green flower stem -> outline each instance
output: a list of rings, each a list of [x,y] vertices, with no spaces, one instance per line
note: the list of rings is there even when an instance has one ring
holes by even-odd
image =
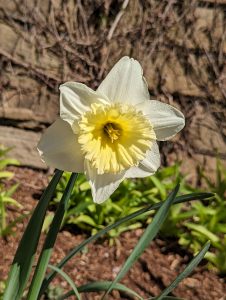
[[[44,219],[49,202],[52,197],[56,187],[62,175],[63,171],[56,170],[56,171],[51,181],[40,199],[28,224],[21,240],[14,258],[8,279],[7,284],[6,290],[3,297],[3,300],[17,300],[21,299],[23,292],[30,274],[39,239]]]
[[[40,291],[41,286],[49,261],[59,230],[63,219],[64,214],[67,208],[69,199],[76,180],[78,175],[77,173],[72,173],[72,174],[60,202],[52,222],[40,255],[36,269],[30,287],[28,295],[27,300],[36,300]]]

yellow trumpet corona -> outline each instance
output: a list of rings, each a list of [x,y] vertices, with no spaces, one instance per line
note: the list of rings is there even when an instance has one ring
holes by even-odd
[[[98,174],[109,173],[117,173],[129,167],[138,165],[139,161],[143,159],[148,149],[150,149],[154,140],[156,140],[156,136],[151,123],[143,114],[141,111],[136,110],[133,106],[116,103],[117,104],[109,105],[93,104],[90,111],[86,112],[81,118],[79,125],[79,134],[78,141],[81,145],[81,148],[87,160],[89,160],[92,166],[97,169]]]

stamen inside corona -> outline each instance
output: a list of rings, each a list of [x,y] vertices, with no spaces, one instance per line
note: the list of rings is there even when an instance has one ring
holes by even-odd
[[[103,128],[104,131],[106,135],[111,141],[112,143],[119,138],[120,134],[120,130],[118,128],[117,130],[117,125],[113,123],[106,123]]]
[[[93,104],[90,110],[83,114],[79,123],[79,136],[78,140],[86,159],[88,159],[93,167],[97,169],[98,174],[109,173],[118,173],[132,166],[138,165],[140,161],[144,159],[147,151],[151,148],[153,142],[156,138],[152,125],[149,120],[145,117],[141,111],[137,111],[133,106],[116,103],[112,105]]]

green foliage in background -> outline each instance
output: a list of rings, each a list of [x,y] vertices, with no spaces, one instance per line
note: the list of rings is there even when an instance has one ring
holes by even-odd
[[[9,165],[18,165],[19,163],[18,161],[12,158],[8,158],[7,155],[10,150],[10,148],[6,148],[0,145],[0,236],[6,236],[6,235],[11,233],[11,230],[14,222],[7,224],[7,207],[8,205],[12,206],[21,207],[21,205],[15,200],[11,197],[17,188],[18,185],[13,185],[10,189],[6,189],[3,183],[3,180],[8,180],[12,178],[14,174],[13,173],[13,172],[6,171],[5,168]]]
[[[60,298],[64,293],[64,289],[63,291],[62,287],[58,286],[50,285],[47,289],[45,294],[45,298],[49,300],[56,300]]]
[[[93,203],[90,187],[84,175],[80,174],[77,180],[77,184],[73,189],[70,199],[69,206],[63,220],[62,227],[66,224],[76,225],[77,226],[88,233],[94,234],[101,229],[110,224],[115,223],[118,219],[128,215],[144,207],[148,204],[153,204],[165,199],[168,193],[172,190],[180,176],[178,169],[178,165],[166,168],[159,171],[157,175],[135,180],[124,180],[105,205],[100,205]],[[116,229],[112,230],[108,234],[110,238],[115,238],[122,232],[142,227],[147,223],[146,217],[143,215],[133,221],[123,224]],[[67,184],[70,174],[65,172],[57,187],[55,199],[50,203],[54,206],[56,206],[60,199]],[[51,212],[48,218],[51,219]],[[49,223],[47,218],[46,225]],[[182,182],[181,187],[184,190]]]
[[[207,253],[206,258],[210,261],[210,266],[214,265],[222,274],[226,274],[226,167],[225,169],[218,159],[217,161],[216,168],[216,177],[213,183],[201,170],[200,175],[204,185],[206,185],[209,192],[215,193],[215,196],[209,203],[198,201],[191,204],[191,209],[183,214],[182,210],[179,211],[178,218],[170,216],[171,220],[175,223],[180,221],[182,225],[179,229],[177,233],[180,245],[187,247],[193,251],[194,253],[200,251],[202,243],[210,239],[213,248]],[[190,220],[186,220],[189,216]]]
[[[6,287],[6,282],[2,280],[0,282],[0,299],[3,299],[4,292]]]
[[[183,194],[190,192],[204,192],[199,189],[195,189],[187,183],[186,177],[180,173],[180,163],[173,166],[163,168],[154,175],[146,178],[131,180],[124,180],[105,205],[98,205],[92,202],[90,187],[84,176],[80,175],[77,179],[78,183],[73,189],[68,208],[63,220],[62,226],[67,225],[75,225],[84,230],[89,234],[94,234],[98,231],[106,226],[115,222],[119,219],[140,209],[147,205],[157,203],[165,199],[167,195],[179,180],[181,184],[180,193]],[[177,204],[171,207],[169,214],[161,230],[161,235],[171,237],[177,238],[180,245],[189,249],[195,254],[199,251],[204,243],[209,240],[213,246],[206,256],[209,261],[210,266],[216,266],[221,273],[226,273],[226,202],[225,198],[226,184],[226,171],[218,161],[217,164],[216,184],[211,183],[202,171],[200,173],[201,178],[208,185],[207,192],[212,192],[216,195],[213,199],[206,201],[199,200],[188,203]],[[148,218],[143,215],[139,216],[135,221],[125,223],[114,229],[108,232],[108,236],[112,244],[121,232],[148,226],[146,225],[152,221],[152,212],[149,212],[150,216]],[[55,198],[52,202],[52,208],[58,203],[67,184],[70,174],[65,172],[57,187]],[[44,230],[47,230],[54,214],[50,212],[45,221]]]

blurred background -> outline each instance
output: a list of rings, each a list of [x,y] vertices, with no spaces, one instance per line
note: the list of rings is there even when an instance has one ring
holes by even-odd
[[[8,1],[0,0],[0,144],[7,146],[16,146],[10,154],[20,160],[21,164],[45,169],[36,151],[36,145],[43,130],[56,119],[59,108],[59,85],[66,81],[76,81],[84,83],[94,89],[98,86],[110,69],[122,56],[127,55],[135,58],[141,63],[150,91],[151,97],[178,107],[186,115],[186,128],[174,140],[161,145],[163,165],[171,164],[178,160],[183,160],[182,169],[191,175],[192,180],[197,181],[196,170],[197,166],[203,166],[210,175],[216,164],[214,157],[218,156],[225,165],[226,157],[226,60],[226,0],[183,1],[169,0],[165,1],[151,0],[144,1],[130,0],[121,1],[117,0],[94,1],[68,0],[14,0]]]

